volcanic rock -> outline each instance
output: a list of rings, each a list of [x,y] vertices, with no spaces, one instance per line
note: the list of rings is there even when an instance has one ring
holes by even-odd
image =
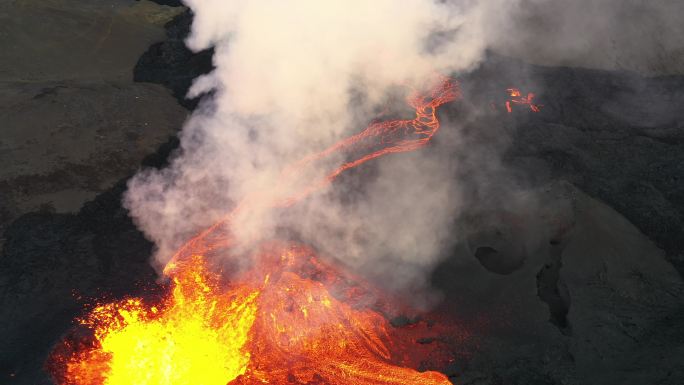
[[[472,231],[467,240],[467,245],[470,251],[487,270],[499,274],[505,275],[510,274],[522,267],[525,262],[526,254],[525,245],[522,241],[521,227],[518,222],[522,218],[516,218],[515,214],[500,211],[488,214],[479,214],[479,218],[471,218],[466,225]]]
[[[0,139],[0,197],[0,233],[13,220],[24,213],[37,210],[65,213],[77,211],[83,204],[121,179],[130,175],[139,167],[140,161],[177,131],[187,113],[174,102],[167,90],[157,85],[131,83],[132,70],[138,58],[148,45],[164,36],[160,21],[171,19],[177,11],[150,3],[131,3],[120,1],[106,1],[86,4],[76,1],[27,1],[0,4],[0,13],[8,16],[2,24],[0,62],[0,119],[3,123],[3,135]]]
[[[537,100],[544,106],[538,114],[522,109],[476,121],[469,129],[481,131],[472,139],[474,145],[506,153],[501,161],[509,165],[510,174],[520,174],[520,182],[532,184],[544,179],[563,179],[569,181],[590,195],[607,203],[623,215],[666,251],[669,260],[682,272],[684,267],[684,186],[679,175],[684,175],[684,108],[684,76],[643,77],[634,73],[565,68],[530,66],[509,58],[491,56],[485,64],[463,78],[464,93],[471,96],[469,103],[480,108],[496,101],[499,106],[506,98],[502,91],[515,85],[525,92],[535,92]]]
[[[531,66],[509,58],[491,56],[481,67],[461,78],[467,100],[448,115],[455,122],[464,109],[477,118],[460,124],[465,148],[475,154],[503,153],[498,167],[482,167],[483,161],[496,164],[495,160],[455,153],[465,163],[459,175],[467,201],[458,231],[465,234],[467,243],[456,243],[450,257],[435,272],[433,281],[450,298],[440,310],[466,316],[463,323],[478,335],[477,351],[464,373],[453,380],[460,384],[536,383],[565,384],[682,383],[684,374],[679,365],[684,344],[684,329],[675,325],[682,322],[684,304],[682,275],[684,192],[677,176],[684,172],[684,126],[684,78],[675,76],[648,78],[633,73]],[[536,102],[544,106],[538,114],[521,105],[509,114],[502,105],[511,86],[536,94]],[[519,258],[504,257],[500,249],[518,250]],[[526,195],[525,204],[516,206],[521,191]]]
[[[164,37],[163,22],[171,19],[179,10],[171,8],[156,6],[151,7],[122,0],[104,0],[93,2],[73,0],[23,0],[0,3],[0,32],[0,81],[41,82],[77,80],[94,82],[103,81],[129,81],[132,75],[130,69],[150,44]]]
[[[508,275],[495,274],[486,269],[464,248],[456,249],[449,260],[436,271],[434,281],[448,296],[450,305],[441,307],[439,311],[468,316],[464,324],[477,335],[478,347],[464,372],[453,380],[458,384],[534,383],[569,384],[679,383],[684,375],[678,363],[683,353],[684,329],[675,325],[684,321],[684,284],[680,276],[657,247],[624,218],[612,209],[566,183],[549,187],[548,200],[571,200],[573,208],[573,228],[559,245],[541,242],[529,250],[526,262],[520,269]],[[556,272],[540,285],[538,277],[557,262]],[[534,218],[530,217],[527,231],[538,231]]]
[[[144,82],[161,84],[172,90],[174,95],[180,104],[189,109],[194,109],[199,101],[199,98],[187,99],[186,95],[195,78],[209,72],[213,69],[212,59],[213,55],[213,48],[195,53],[189,50],[183,41],[189,33],[192,16],[190,11],[186,10],[165,25],[167,33],[167,39],[151,45],[139,59],[134,70],[134,80],[138,82]]]

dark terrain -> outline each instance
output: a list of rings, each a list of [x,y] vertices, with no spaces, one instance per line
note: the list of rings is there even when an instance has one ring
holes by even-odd
[[[487,201],[459,214],[456,227],[467,229],[466,241],[454,245],[433,275],[434,284],[446,294],[438,312],[457,315],[474,335],[472,346],[448,348],[470,350],[449,367],[432,367],[429,358],[423,367],[445,371],[456,384],[684,384],[684,285],[684,76],[644,77],[636,73],[573,68],[536,66],[491,54],[478,70],[459,75],[466,100],[441,112],[445,119],[459,123],[467,146],[481,154],[504,153],[500,166],[484,176],[514,175],[521,189],[536,192],[537,210],[523,213],[506,204],[507,193],[493,186],[463,192],[473,202]],[[42,367],[51,348],[67,330],[91,297],[117,298],[155,288],[156,274],[147,262],[153,247],[133,225],[120,202],[126,181],[140,166],[162,167],[179,142],[172,136],[197,102],[183,99],[193,77],[211,70],[211,51],[192,54],[182,43],[192,16],[185,11],[166,23],[166,32],[148,40],[149,47],[134,61],[116,68],[116,80],[72,79],[62,73],[39,81],[2,81],[3,116],[22,110],[39,111],[70,102],[74,113],[63,118],[63,130],[94,129],[110,139],[98,147],[87,141],[75,145],[92,150],[72,160],[56,154],[52,165],[24,165],[0,179],[0,230],[4,230],[0,261],[0,384],[51,384]],[[501,109],[507,87],[536,92],[542,111],[535,114],[521,106],[508,115]],[[48,156],[44,153],[20,152],[37,143],[35,139],[2,159],[7,162]],[[477,165],[457,149],[453,155],[465,164],[455,176],[467,182]],[[72,197],[74,189],[84,192],[80,200],[58,207],[60,192]],[[143,94],[142,107],[124,107],[138,92]],[[97,120],[84,122],[84,109],[96,110]],[[22,132],[27,117],[17,116],[14,130]],[[148,111],[166,110],[149,125]],[[73,131],[72,141],[82,137],[81,131]],[[124,129],[123,118],[131,120]]]

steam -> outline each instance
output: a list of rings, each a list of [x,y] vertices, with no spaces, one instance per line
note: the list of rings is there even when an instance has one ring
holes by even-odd
[[[157,259],[162,265],[189,235],[209,225],[230,211],[234,204],[248,195],[273,189],[273,182],[284,166],[362,129],[372,117],[373,108],[380,106],[390,89],[407,85],[419,87],[435,73],[468,68],[478,63],[485,43],[474,38],[479,35],[476,8],[455,6],[426,0],[408,0],[398,7],[395,1],[306,1],[284,2],[265,1],[239,2],[187,0],[195,15],[192,34],[187,43],[196,51],[214,45],[216,71],[195,81],[191,94],[213,93],[185,125],[181,137],[182,152],[164,171],[145,170],[130,181],[126,203],[137,223],[158,246]],[[271,236],[280,220],[272,215],[252,215],[245,218],[233,229],[241,239]],[[309,210],[330,220],[340,207],[329,201]],[[336,215],[336,221],[345,221],[342,215]]]
[[[503,14],[490,30],[489,43],[492,49],[504,55],[518,57],[532,63],[555,66],[574,66],[612,70],[627,70],[649,75],[684,73],[684,25],[681,21],[684,10],[684,2],[676,0],[606,0],[602,1],[586,0],[565,1],[559,0],[526,0],[519,2],[519,6],[510,8],[510,12]]]
[[[482,60],[487,49],[523,56],[530,40],[530,9],[557,9],[568,2],[541,0],[436,1],[430,0],[336,0],[264,1],[184,0],[196,15],[188,45],[195,50],[215,47],[215,71],[196,80],[190,92],[192,96],[207,94],[180,134],[181,150],[164,170],[144,170],[130,181],[125,203],[136,223],[157,246],[155,261],[161,267],[189,237],[220,219],[245,197],[264,192],[276,196],[285,192],[275,191],[274,181],[284,166],[363,129],[370,119],[385,107],[396,108],[391,95],[406,86],[420,88],[435,72],[447,74],[470,70]],[[238,240],[246,243],[273,237],[283,227],[333,257],[372,274],[390,276],[389,285],[399,289],[425,288],[428,271],[437,263],[445,243],[456,238],[451,225],[455,214],[465,203],[455,175],[459,165],[452,155],[460,143],[457,123],[444,122],[434,147],[413,153],[386,157],[357,172],[363,183],[342,183],[313,197],[287,212],[260,210],[244,216],[232,227]],[[556,36],[561,45],[548,44],[561,50],[578,42],[565,34]],[[553,15],[565,29],[571,24],[561,13]],[[496,155],[482,167],[497,168]],[[575,12],[569,16],[585,16],[595,21],[598,16]],[[558,55],[550,47],[540,55]]]

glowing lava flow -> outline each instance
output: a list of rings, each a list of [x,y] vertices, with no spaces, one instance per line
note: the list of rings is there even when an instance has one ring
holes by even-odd
[[[220,284],[220,277],[210,271],[207,258],[214,252],[230,244],[227,233],[230,216],[191,240],[178,253],[164,271],[171,279],[171,291],[159,303],[151,305],[138,298],[98,306],[79,322],[92,336],[67,338],[52,352],[49,366],[55,380],[59,385],[167,385],[328,384],[381,385],[404,384],[449,385],[447,377],[437,372],[421,372],[400,366],[401,360],[394,357],[386,319],[377,312],[354,305],[360,290],[348,290],[351,276],[338,267],[323,263],[305,246],[279,245],[262,249],[250,269],[230,284]],[[458,97],[457,85],[447,78],[427,96],[413,95],[408,102],[417,109],[414,120],[397,120],[373,124],[361,133],[339,143],[322,152],[306,158],[285,170],[277,183],[294,185],[293,193],[265,202],[273,207],[290,205],[330,182],[345,170],[387,153],[409,151],[427,144],[439,127],[435,108]],[[322,179],[300,181],[300,170],[323,163],[332,156],[345,158],[344,163],[325,172]],[[246,199],[236,210],[249,209],[256,201]]]
[[[388,323],[380,314],[369,310],[358,310],[332,296],[327,288],[334,283],[327,282],[326,277],[336,277],[340,272],[316,260],[306,248],[294,247],[282,252],[277,273],[268,276],[259,301],[260,309],[254,325],[254,337],[248,345],[252,358],[245,373],[237,378],[234,384],[258,384],[262,383],[285,384],[356,384],[360,385],[383,384],[451,384],[445,376],[436,372],[419,372],[393,364],[391,350],[392,344],[387,331]],[[315,266],[306,276],[302,276],[302,262]]]
[[[94,330],[94,338],[89,344],[66,341],[54,351],[51,365],[57,383],[65,385],[169,385],[318,384],[391,385],[408,384],[445,385],[450,383],[444,375],[436,372],[421,372],[397,366],[391,352],[392,343],[387,332],[388,322],[379,314],[370,310],[360,310],[332,296],[328,288],[340,289],[338,283],[349,278],[341,271],[318,261],[311,250],[302,246],[277,246],[270,249],[237,285],[220,288],[218,275],[210,272],[204,259],[198,255],[168,269],[172,281],[172,295],[157,306],[147,306],[139,298],[98,306],[80,323]],[[349,294],[348,302],[356,300]]]
[[[533,101],[536,94],[530,93],[525,97],[523,97],[519,89],[515,88],[508,88],[507,91],[511,98],[505,104],[508,113],[512,113],[512,104],[523,105],[528,105],[531,111],[535,112],[539,112],[542,106],[543,105],[534,104]]]
[[[407,104],[415,108],[416,118],[408,120],[393,120],[374,123],[361,132],[337,143],[322,151],[311,155],[285,168],[276,182],[273,190],[286,192],[285,196],[264,196],[257,194],[248,196],[230,213],[224,218],[186,243],[171,260],[181,260],[196,254],[207,256],[212,253],[230,246],[231,238],[225,235],[230,233],[231,222],[238,213],[252,209],[256,206],[267,207],[287,207],[329,184],[343,172],[382,155],[416,150],[428,144],[439,129],[440,123],[437,117],[437,107],[460,98],[460,91],[457,82],[450,78],[441,78],[435,87],[428,93],[413,92],[407,99]],[[311,168],[319,171],[312,175]],[[335,163],[341,159],[343,164]]]

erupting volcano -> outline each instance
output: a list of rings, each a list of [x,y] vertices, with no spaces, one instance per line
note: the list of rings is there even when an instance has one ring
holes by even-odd
[[[414,93],[407,100],[417,113],[412,120],[392,120],[372,124],[362,132],[287,167],[274,184],[279,194],[256,194],[248,196],[226,217],[185,244],[163,271],[172,282],[163,300],[153,304],[134,298],[97,306],[78,323],[91,334],[86,337],[73,336],[60,343],[52,354],[49,365],[55,381],[61,385],[124,385],[325,384],[449,384],[447,377],[437,372],[419,372],[406,366],[388,331],[388,322],[379,311],[361,302],[365,294],[377,295],[371,287],[339,266],[322,261],[306,246],[274,242],[261,246],[247,271],[234,276],[230,283],[222,283],[220,275],[212,271],[211,257],[228,251],[232,243],[230,232],[238,213],[265,207],[288,207],[330,183],[344,171],[384,154],[411,151],[426,145],[438,130],[437,108],[460,97],[457,83],[451,79],[443,79],[428,94]]]

